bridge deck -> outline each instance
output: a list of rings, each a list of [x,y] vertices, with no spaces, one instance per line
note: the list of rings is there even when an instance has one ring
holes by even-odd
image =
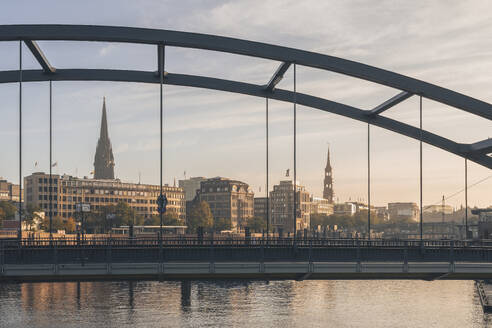
[[[140,279],[163,280],[212,279],[244,279],[277,280],[286,279],[297,280],[320,279],[421,279],[425,280],[446,279],[492,279],[492,263],[473,263],[419,262],[400,263],[396,262],[249,262],[168,262],[166,263],[113,263],[109,264],[99,263],[71,264],[25,264],[17,265],[13,264],[3,265],[0,277],[0,281],[51,281],[96,280]]]
[[[0,280],[62,280],[109,279],[326,279],[492,279],[492,247],[484,243],[449,241],[401,241],[342,239],[278,239],[208,240],[193,238],[180,238],[161,240],[156,239],[80,240],[42,240],[0,241]]]

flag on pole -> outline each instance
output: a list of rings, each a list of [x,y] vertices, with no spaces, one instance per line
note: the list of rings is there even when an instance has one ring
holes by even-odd
[[[38,166],[38,162],[36,161],[34,165],[36,168]]]
[[[52,167],[56,167],[58,164],[57,160],[56,163],[55,161],[52,165]]]
[[[288,177],[289,177],[290,173],[290,169],[287,169],[286,172],[285,176]]]

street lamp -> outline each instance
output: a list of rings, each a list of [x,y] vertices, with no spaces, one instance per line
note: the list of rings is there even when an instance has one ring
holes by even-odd
[[[90,212],[90,204],[86,203],[77,203],[76,206],[76,212],[80,213],[81,217],[81,226],[82,240],[84,240],[85,234],[84,214],[84,213],[89,212]]]

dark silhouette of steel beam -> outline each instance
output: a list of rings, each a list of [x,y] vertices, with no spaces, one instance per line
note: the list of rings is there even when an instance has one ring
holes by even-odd
[[[492,153],[492,138],[489,138],[472,144],[470,145],[470,149],[472,152],[476,152],[485,154]]]
[[[292,48],[245,40],[213,35],[165,30],[124,27],[87,25],[0,25],[0,41],[33,40],[99,41],[104,42],[119,42],[141,44],[164,44],[168,46],[191,48],[224,52],[285,62],[294,62],[299,65],[335,72],[369,81],[421,96],[462,110],[488,119],[492,121],[492,105],[488,103],[442,87],[393,72],[357,62],[323,54]]]
[[[23,82],[31,82],[51,80],[55,81],[104,81],[125,82],[160,83],[160,78],[150,71],[113,70],[99,69],[59,69],[56,73],[49,77],[40,70],[23,70]],[[393,119],[378,115],[371,117],[367,116],[367,111],[358,108],[302,93],[297,93],[296,98],[297,104],[340,115],[389,130],[417,140],[421,138],[420,129]],[[168,73],[164,82],[166,84],[202,88],[229,92],[272,99],[287,102],[292,102],[294,98],[294,92],[278,88],[272,93],[265,91],[264,86],[241,82],[208,77],[182,74]],[[467,159],[488,168],[492,169],[492,157],[472,151],[470,144],[461,144],[424,130],[422,134],[422,141],[426,143]],[[19,70],[0,71],[0,83],[8,83],[19,82]]]
[[[51,65],[42,51],[39,46],[35,41],[31,40],[24,40],[24,42],[36,59],[43,69],[44,73],[55,73],[56,69],[52,66]]]
[[[367,113],[369,116],[373,116],[378,115],[396,105],[407,99],[413,95],[409,92],[403,91],[379,105]]]
[[[280,65],[268,83],[265,88],[266,91],[272,92],[278,83],[282,80],[285,73],[287,71],[291,64],[290,62],[284,62],[280,64]]]
[[[157,70],[155,73],[158,77],[159,73],[160,71],[161,73],[162,58],[164,51],[164,46],[162,45],[158,45],[157,48]]]

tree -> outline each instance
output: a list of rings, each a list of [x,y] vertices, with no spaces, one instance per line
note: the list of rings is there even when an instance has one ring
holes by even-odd
[[[17,208],[15,205],[7,201],[0,201],[0,210],[1,208],[0,215],[0,219],[9,220],[11,220],[15,218],[15,215],[18,209]]]
[[[206,230],[210,230],[213,226],[214,222],[212,214],[208,203],[204,201],[199,202],[195,202],[192,206],[189,214],[187,220],[188,229],[192,232],[196,232],[196,229],[201,226]]]
[[[56,232],[58,230],[63,230],[65,229],[63,219],[57,216],[52,218],[52,228],[53,232]],[[50,219],[47,217],[46,217],[41,221],[40,228],[43,230],[49,232],[50,223]]]
[[[66,233],[74,233],[76,230],[76,224],[74,219],[72,218],[67,218],[63,223],[63,227]]]
[[[0,227],[2,227],[4,218],[5,217],[5,213],[3,209],[3,208],[0,207]]]
[[[144,225],[144,220],[142,216],[137,215],[134,209],[126,203],[120,202],[115,205],[102,206],[98,211],[89,214],[85,214],[84,223],[84,227],[87,232],[101,232],[101,233],[109,231],[113,227],[118,227],[124,225],[131,225],[135,221],[135,225]],[[108,219],[108,215],[113,215],[113,219]],[[79,222],[81,219],[79,216]]]
[[[231,222],[229,219],[225,218],[216,218],[212,221],[214,221],[214,231],[220,232],[221,231],[226,230],[230,230],[232,226],[231,227]]]
[[[266,230],[266,222],[265,218],[261,217],[254,217],[247,221],[247,225],[245,226],[249,227],[249,229],[255,232],[262,232],[265,228]]]
[[[320,214],[316,213],[310,215],[310,223],[311,227],[317,227],[318,225],[325,226],[326,226],[328,221],[329,221],[329,216],[328,216],[325,214]]]
[[[163,214],[163,225],[166,226],[181,226],[184,224],[183,220],[178,217],[176,213],[171,212],[167,212]],[[145,220],[145,225],[158,226],[160,225],[160,215],[154,215]]]
[[[30,229],[27,229],[32,231],[33,226],[35,226],[43,220],[43,219],[39,213],[40,211],[39,207],[35,206],[32,204],[28,204],[25,209],[24,214],[23,223]]]

